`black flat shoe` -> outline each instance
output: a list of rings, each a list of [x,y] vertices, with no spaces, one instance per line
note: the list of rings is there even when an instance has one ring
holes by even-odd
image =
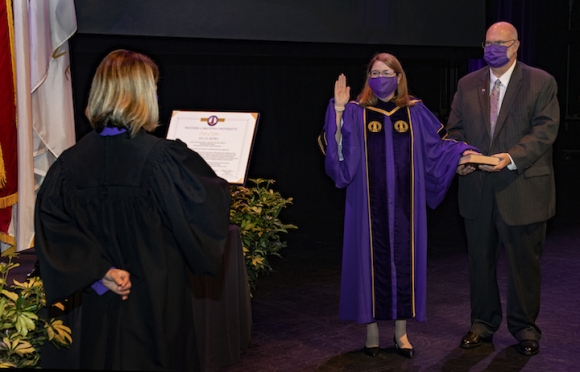
[[[487,338],[481,337],[477,334],[473,332],[469,331],[462,339],[460,345],[461,348],[468,349],[478,347],[484,344],[493,342],[491,337]]]
[[[396,338],[396,336],[394,336],[393,341],[394,341],[397,354],[407,358],[412,358],[414,354],[414,348],[401,348],[398,344]]]
[[[374,347],[368,348],[365,344],[362,351],[367,355],[373,357],[377,356],[380,352],[380,348],[378,347]]]
[[[521,340],[517,346],[516,347],[516,351],[517,351],[521,354],[527,356],[531,356],[536,355],[539,351],[539,345],[538,341],[534,340]]]

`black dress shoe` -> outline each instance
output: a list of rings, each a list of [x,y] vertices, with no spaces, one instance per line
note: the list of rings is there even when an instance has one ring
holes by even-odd
[[[414,354],[414,348],[401,348],[397,342],[396,337],[395,335],[394,337],[394,341],[397,354],[407,358],[412,358]]]
[[[380,348],[378,347],[374,347],[368,348],[365,344],[362,351],[366,354],[372,357],[373,357],[377,356],[380,352]]]
[[[536,355],[539,351],[539,345],[538,341],[534,340],[528,340],[521,340],[517,346],[516,345],[516,349],[519,353],[527,356],[531,356]]]
[[[460,345],[461,348],[468,349],[478,347],[485,343],[491,343],[492,339],[491,337],[487,338],[481,337],[477,334],[473,332],[469,331],[462,339]]]

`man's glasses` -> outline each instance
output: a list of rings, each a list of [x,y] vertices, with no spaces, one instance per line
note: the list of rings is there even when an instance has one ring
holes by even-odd
[[[492,45],[507,46],[508,48],[512,46],[517,41],[514,39],[510,40],[504,41],[486,41],[482,43],[482,47],[485,48]],[[511,44],[509,45],[505,45],[509,43],[511,42]]]

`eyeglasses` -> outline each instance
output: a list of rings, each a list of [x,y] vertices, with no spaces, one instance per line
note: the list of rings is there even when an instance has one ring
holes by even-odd
[[[515,44],[516,40],[514,39],[510,40],[504,41],[486,41],[482,43],[482,47],[485,48],[492,45],[507,46],[508,48]],[[505,45],[510,42],[513,42],[509,45]]]
[[[396,75],[395,71],[391,70],[384,70],[382,71],[374,70],[369,72],[369,76],[372,78],[375,78],[380,76],[383,77],[391,77]]]

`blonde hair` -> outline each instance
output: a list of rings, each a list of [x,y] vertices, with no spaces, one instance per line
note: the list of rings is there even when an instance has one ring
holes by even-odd
[[[148,57],[142,54],[126,50],[115,50],[107,55],[101,62],[98,67],[92,81],[86,114],[92,127],[99,133],[106,127],[127,128],[132,138],[142,128],[148,131],[153,131],[158,125],[159,115],[156,91],[159,72],[157,65]]]
[[[361,92],[357,98],[361,106],[371,106],[376,105],[378,99],[374,94],[368,83],[371,70],[375,62],[380,61],[382,62],[394,71],[400,78],[393,100],[396,105],[400,107],[409,106],[413,106],[415,103],[409,95],[406,75],[400,63],[396,57],[387,53],[379,53],[374,56],[368,64],[366,73],[367,73],[365,84]]]

